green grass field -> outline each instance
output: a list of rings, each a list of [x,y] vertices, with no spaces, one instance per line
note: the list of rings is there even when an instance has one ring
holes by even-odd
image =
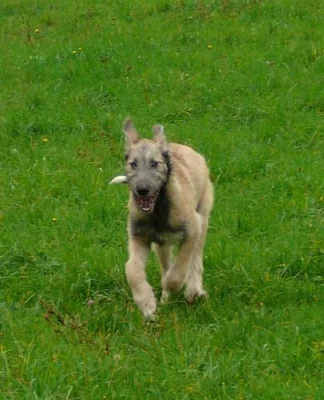
[[[81,1],[2,0],[0,6],[0,127],[0,399],[166,399],[286,399],[324,399],[324,9],[321,0],[241,0]],[[123,172],[122,119],[131,115],[140,132],[149,137],[152,124],[163,123],[170,141],[188,144],[206,156],[215,186],[216,199],[205,251],[205,285],[211,299],[188,307],[180,293],[159,309],[157,323],[145,324],[132,299],[124,274],[127,251],[126,225],[128,193],[124,186],[108,186],[109,179]],[[159,268],[153,255],[148,266],[148,275],[157,295],[161,293]]]

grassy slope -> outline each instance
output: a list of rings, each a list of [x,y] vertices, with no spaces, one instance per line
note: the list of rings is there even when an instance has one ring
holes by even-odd
[[[1,41],[0,146],[0,316],[0,397],[6,399],[172,399],[320,399],[323,392],[323,337],[324,203],[323,116],[324,24],[320,1],[205,1],[67,1],[58,2],[3,0],[0,6]],[[159,310],[159,323],[146,326],[134,305],[122,269],[127,257],[125,231],[127,194],[125,188],[107,186],[107,181],[122,170],[123,144],[120,129],[122,118],[132,115],[140,131],[148,133],[156,121],[164,124],[171,140],[187,143],[206,155],[217,190],[205,256],[205,280],[211,301],[188,307],[180,296]],[[159,273],[153,256],[148,274],[158,294]]]

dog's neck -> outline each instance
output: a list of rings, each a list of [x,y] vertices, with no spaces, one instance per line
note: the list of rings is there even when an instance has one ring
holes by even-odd
[[[167,188],[172,170],[172,168],[169,151],[168,153],[167,151],[162,153],[165,163],[167,167],[167,174],[165,182],[161,188],[157,198],[155,207],[152,213],[149,218],[156,226],[157,230],[162,231],[166,230],[166,226],[168,226],[168,223],[171,203],[168,196],[168,192]]]

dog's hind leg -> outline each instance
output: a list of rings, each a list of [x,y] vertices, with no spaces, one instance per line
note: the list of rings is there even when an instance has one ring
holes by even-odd
[[[203,288],[203,248],[208,226],[208,220],[202,220],[202,229],[200,237],[198,242],[193,253],[190,265],[187,276],[185,293],[184,293],[186,300],[190,303],[196,298],[200,297],[207,296],[207,294]]]
[[[194,252],[193,253],[190,268],[187,276],[185,293],[185,297],[188,302],[192,302],[195,298],[204,296],[205,298],[207,294],[203,288],[203,253],[204,245],[208,228],[208,223],[209,215],[211,211],[213,203],[213,189],[212,185],[209,180],[201,199],[199,209],[198,211],[201,217],[201,233]]]
[[[167,245],[157,245],[159,244],[155,245],[155,249],[159,259],[161,265],[162,281],[163,283],[163,280],[168,270],[170,269],[171,265],[171,259],[172,249],[171,245],[165,244]],[[161,298],[161,302],[163,303],[167,302],[167,301],[169,297],[169,293],[167,290],[163,289]]]
[[[154,313],[156,309],[156,302],[153,291],[146,279],[145,267],[150,249],[150,245],[138,238],[136,238],[131,235],[129,237],[129,259],[125,266],[127,279],[131,288],[135,303],[137,304],[146,319],[151,319],[154,317]]]
[[[191,261],[192,257],[194,253],[197,242],[199,239],[201,231],[201,219],[200,215],[196,212],[188,219],[188,221],[186,228],[186,237],[180,245],[178,254],[173,265],[171,267],[166,274],[162,282],[162,286],[163,290],[167,291],[179,291],[185,282]]]

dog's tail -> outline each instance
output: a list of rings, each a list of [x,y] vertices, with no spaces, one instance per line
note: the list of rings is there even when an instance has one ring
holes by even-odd
[[[127,177],[125,176],[118,176],[116,177],[110,181],[110,184],[114,184],[127,183]]]

